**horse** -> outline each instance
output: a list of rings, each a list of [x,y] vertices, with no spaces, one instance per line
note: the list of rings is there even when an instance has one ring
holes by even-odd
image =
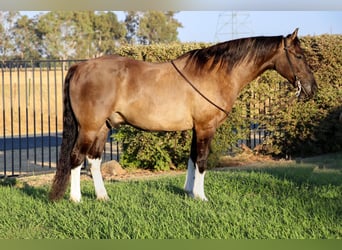
[[[172,61],[152,63],[115,55],[109,55],[81,62],[70,67],[66,76],[63,93],[63,135],[60,154],[49,197],[51,201],[60,200],[64,195],[71,179],[70,200],[74,202],[81,202],[80,175],[81,168],[85,160],[89,161],[97,200],[109,200],[100,171],[101,157],[110,128],[117,128],[123,123],[148,131],[179,131],[192,130],[192,140],[186,174],[184,190],[191,197],[202,200],[208,200],[203,189],[210,143],[217,129],[227,118],[242,89],[255,78],[267,70],[274,70],[293,84],[299,99],[311,98],[318,88],[313,74],[307,62],[297,34],[298,28],[293,33],[286,36],[263,36],[243,38],[220,43],[205,48],[188,51]]]

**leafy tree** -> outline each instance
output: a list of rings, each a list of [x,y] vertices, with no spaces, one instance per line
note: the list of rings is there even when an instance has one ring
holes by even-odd
[[[9,59],[9,57],[13,56],[13,51],[14,47],[13,40],[12,41],[13,36],[12,29],[15,24],[16,21],[20,15],[19,12],[14,12],[10,11],[4,12],[0,11],[0,31],[1,35],[0,44],[0,56],[4,59]]]
[[[75,56],[76,46],[77,45],[76,38],[80,39],[80,36],[75,37],[75,26],[73,25],[72,18],[73,13],[69,11],[52,11],[54,12],[49,12],[39,18],[36,29],[37,34],[40,40],[40,44],[42,51],[46,57],[51,58],[55,58],[63,60],[70,58]]]
[[[178,41],[178,33],[177,29],[183,25],[175,19],[174,16],[175,12],[170,11],[166,12],[157,11],[139,12],[135,12],[131,11],[126,13],[126,17],[125,21],[127,32],[126,39],[128,43],[132,44],[136,43],[140,44],[163,43],[167,43],[171,42]]]
[[[95,14],[95,19],[93,25],[94,28],[93,33],[93,41],[94,41],[93,45],[96,49],[96,56],[100,56],[104,54],[110,54],[114,53],[114,49],[123,42],[124,42],[127,31],[126,31],[124,23],[119,22],[116,15],[112,12],[102,12],[96,15]]]
[[[136,44],[138,39],[137,36],[139,26],[140,18],[139,12],[133,11],[128,11],[130,12],[126,12],[126,15],[124,23],[125,23],[127,32],[125,37],[126,41],[130,44]]]
[[[95,18],[95,13],[90,11],[82,11],[78,12],[74,12],[72,18],[72,24],[74,27],[73,38],[77,46],[75,46],[75,53],[74,57],[83,58],[90,58],[94,54],[96,54],[96,49],[93,45],[94,41],[94,30],[93,25]]]
[[[122,41],[125,35],[124,25],[118,21],[116,15],[111,12],[100,12],[98,13],[89,11],[85,12],[57,11],[55,12],[49,12],[41,17],[37,25],[37,33],[39,38],[40,38],[42,50],[47,57],[60,59],[75,58],[88,58],[95,57],[112,52],[115,47]]]
[[[39,59],[40,57],[39,51],[37,50],[38,44],[38,39],[35,33],[35,19],[30,19],[26,16],[21,16],[17,21],[14,26],[12,30],[13,34],[14,48],[13,48],[15,56],[16,57],[22,60],[27,59]]]
[[[171,42],[178,41],[178,33],[177,28],[182,27],[181,23],[176,20],[173,16],[174,12],[170,11],[166,12],[154,11],[149,11],[141,18],[140,22],[138,35],[142,44],[161,43],[167,43]]]
[[[126,18],[124,22],[118,21],[116,14],[112,12],[78,11],[79,12],[65,11],[52,11],[38,15],[32,18],[25,16],[21,16],[19,12],[0,12],[0,31],[2,35],[0,42],[0,57],[7,59],[13,58],[24,59],[50,58],[63,60],[74,58],[90,58],[115,53],[115,48],[124,43],[137,44],[165,43],[177,41],[177,28],[182,26],[174,17],[174,12],[160,12],[156,11],[142,12],[137,12],[131,11],[126,13]]]

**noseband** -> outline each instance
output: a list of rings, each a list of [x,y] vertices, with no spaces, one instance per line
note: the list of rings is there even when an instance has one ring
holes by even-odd
[[[287,59],[290,66],[290,68],[294,76],[295,82],[296,87],[297,85],[297,90],[295,94],[296,97],[299,97],[302,91],[303,91],[306,96],[308,96],[308,94],[305,89],[306,88],[303,88],[301,83],[300,80],[296,74],[292,63],[289,56],[289,53],[294,53],[290,51],[289,52],[289,48],[286,43],[286,38],[283,38],[284,42],[284,48]]]

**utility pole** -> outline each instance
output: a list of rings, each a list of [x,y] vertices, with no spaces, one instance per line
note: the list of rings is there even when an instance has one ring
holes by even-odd
[[[216,42],[220,42],[239,38],[249,36],[253,34],[253,32],[250,25],[249,17],[249,13],[247,12],[242,12],[233,11],[229,12],[223,12],[218,15],[218,19],[216,29],[215,36],[215,40]]]

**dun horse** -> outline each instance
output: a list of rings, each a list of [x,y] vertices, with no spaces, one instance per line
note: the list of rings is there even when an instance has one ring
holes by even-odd
[[[71,175],[71,186],[70,199],[75,202],[81,201],[80,178],[80,169],[86,157],[89,161],[97,198],[106,201],[108,197],[100,171],[101,157],[110,127],[116,128],[121,124],[129,124],[135,127],[151,131],[170,131],[193,130],[193,135],[184,189],[190,196],[207,201],[204,190],[204,179],[210,143],[218,126],[224,122],[240,92],[247,84],[268,69],[273,69],[293,84],[299,97],[312,97],[317,89],[316,81],[306,61],[297,36],[298,28],[292,33],[287,36],[263,37],[253,37],[224,42],[207,48],[190,51],[170,62],[160,63],[150,63],[113,55],[90,60],[72,66],[66,75],[64,90],[63,137],[58,165],[50,194],[50,200],[57,200],[64,196]]]

